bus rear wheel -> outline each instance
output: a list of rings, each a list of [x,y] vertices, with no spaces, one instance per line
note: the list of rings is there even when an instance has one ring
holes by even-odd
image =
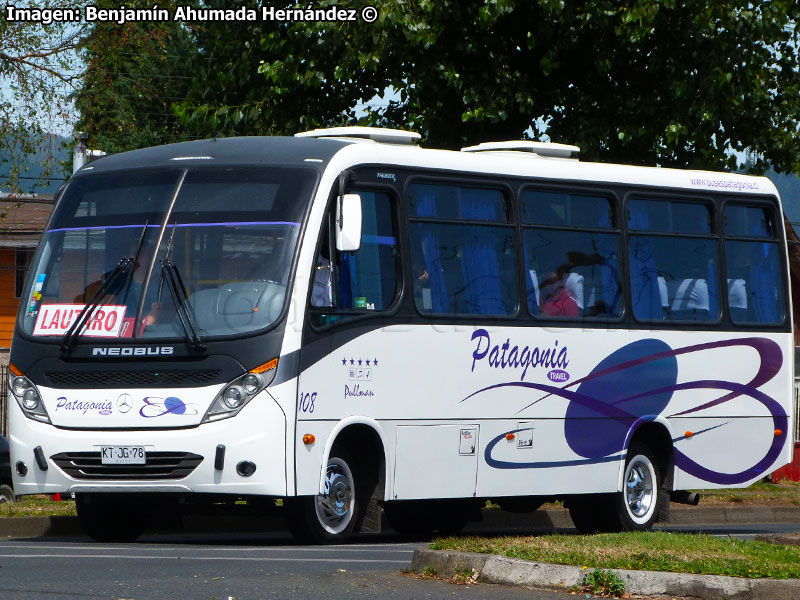
[[[659,506],[665,493],[662,489],[662,478],[652,451],[648,446],[638,443],[632,443],[628,450],[623,481],[623,489],[621,493],[617,494],[616,515],[620,531],[642,531],[649,530],[656,521]]]
[[[136,540],[143,532],[145,528],[145,517],[139,505],[130,497],[124,494],[76,494],[76,507],[80,523],[89,537],[98,542],[131,542]]]
[[[287,521],[290,531],[298,541],[321,543],[340,543],[349,539],[366,504],[363,491],[359,489],[360,481],[357,475],[353,462],[345,450],[333,450],[329,458],[326,470],[324,492],[315,496],[304,496],[286,499],[285,504]]]
[[[601,532],[628,531],[646,531],[651,529],[657,518],[659,506],[666,499],[665,492],[662,488],[662,477],[652,450],[644,444],[633,442],[628,449],[623,480],[623,491],[613,494],[603,494],[579,496],[573,497],[568,503],[570,515],[576,528],[582,533],[590,534]]]

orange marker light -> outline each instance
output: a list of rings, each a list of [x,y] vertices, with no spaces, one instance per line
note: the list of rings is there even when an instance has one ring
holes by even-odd
[[[686,431],[685,433],[685,437],[688,438],[689,438],[693,437],[694,433],[691,431]]]
[[[17,376],[22,376],[23,374],[13,363],[9,363],[9,368],[10,372]]]
[[[277,367],[278,363],[278,358],[275,358],[255,368],[250,370],[251,373],[260,374],[271,370]]]
[[[313,444],[315,441],[315,436],[312,434],[306,434],[303,436],[303,440],[304,444],[309,445]]]
[[[783,433],[784,432],[780,429],[775,429],[774,434],[777,437],[781,436]]]
[[[513,433],[507,433],[505,437],[507,439],[505,440],[511,441],[515,439],[515,434]]]

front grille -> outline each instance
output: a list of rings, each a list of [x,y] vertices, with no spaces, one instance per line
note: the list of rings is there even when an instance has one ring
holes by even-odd
[[[119,480],[156,480],[179,479],[189,476],[203,460],[202,456],[186,452],[147,452],[146,457],[146,464],[102,465],[100,452],[69,452],[54,455],[50,457],[57,466],[69,476],[75,479],[90,480],[104,479]]]
[[[45,376],[50,386],[62,388],[132,388],[161,387],[193,387],[215,383],[220,375],[220,369],[208,369],[204,370],[151,370],[129,371],[54,371],[46,372]]]

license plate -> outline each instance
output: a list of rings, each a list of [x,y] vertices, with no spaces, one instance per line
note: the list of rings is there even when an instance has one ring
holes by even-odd
[[[105,465],[112,464],[146,464],[146,454],[144,446],[101,446],[101,463]]]

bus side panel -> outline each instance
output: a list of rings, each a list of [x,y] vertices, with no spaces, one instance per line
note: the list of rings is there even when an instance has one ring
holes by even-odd
[[[516,420],[503,420],[486,422],[482,426],[483,439],[481,459],[479,467],[477,495],[483,497],[526,495],[551,495],[585,493],[608,493],[617,491],[617,483],[622,455],[618,453],[609,456],[590,458],[576,456],[564,437],[564,419],[522,419]],[[513,432],[511,440],[508,432]]]
[[[790,427],[786,416],[791,410],[791,361],[785,360],[787,335],[577,329],[398,325],[374,330],[337,344],[335,330],[330,343],[335,349],[301,373],[299,419],[337,421],[351,415],[365,415],[380,422],[430,427],[430,435],[417,435],[419,448],[400,435],[385,435],[395,446],[395,463],[386,466],[388,498],[438,496],[443,493],[481,496],[609,492],[619,490],[619,471],[631,438],[642,425],[655,421],[668,424],[667,433],[686,460],[677,460],[675,488],[717,486],[723,479],[739,486],[750,483],[786,462],[791,450],[786,441]],[[434,456],[442,468],[464,470],[463,479],[471,479],[471,462],[459,459],[457,440],[445,441],[457,427],[478,427],[476,490],[454,484],[446,492],[427,485],[415,489],[407,476]],[[322,464],[314,463],[314,474],[302,489],[312,490]],[[756,465],[762,471],[745,472]]]
[[[731,487],[744,487],[761,479],[783,464],[783,438],[787,435],[782,431],[780,436],[775,436],[775,426],[772,417],[753,417],[749,418],[677,418],[671,420],[676,432],[681,432],[674,441],[675,464],[674,489],[704,489]],[[737,448],[747,448],[746,453],[739,452]],[[767,458],[777,455],[776,459]]]
[[[480,428],[478,424],[465,422],[456,424],[400,425],[396,427],[396,454],[402,459],[395,462],[394,477],[394,498],[402,500],[432,498],[461,498],[475,496],[476,490]]]

